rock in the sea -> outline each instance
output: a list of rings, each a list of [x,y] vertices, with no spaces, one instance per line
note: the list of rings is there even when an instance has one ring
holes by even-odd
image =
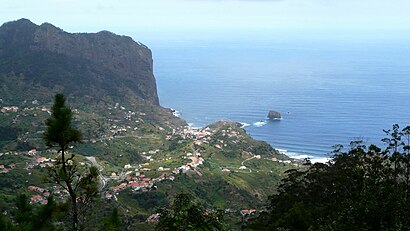
[[[276,119],[274,120],[280,119],[282,118],[280,113],[276,111],[269,111],[268,116],[269,119]]]

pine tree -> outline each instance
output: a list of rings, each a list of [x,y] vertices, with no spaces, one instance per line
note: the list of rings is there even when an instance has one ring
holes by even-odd
[[[78,197],[77,192],[78,187],[85,177],[81,177],[76,166],[73,162],[74,154],[67,155],[67,150],[69,146],[77,142],[81,142],[82,136],[80,131],[72,126],[73,112],[65,103],[65,98],[63,94],[57,94],[55,97],[55,101],[51,111],[51,117],[45,121],[46,129],[43,139],[48,147],[58,147],[61,154],[61,158],[55,168],[50,168],[49,171],[52,181],[58,184],[68,191],[71,202],[71,212],[72,230],[79,230],[78,208],[77,201]],[[96,177],[94,171],[94,177]]]

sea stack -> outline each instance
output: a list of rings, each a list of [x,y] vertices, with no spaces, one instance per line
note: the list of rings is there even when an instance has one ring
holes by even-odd
[[[269,111],[268,116],[269,119],[278,120],[280,120],[282,118],[280,113],[276,111]]]

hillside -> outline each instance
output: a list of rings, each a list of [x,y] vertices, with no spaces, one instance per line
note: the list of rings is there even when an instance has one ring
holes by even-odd
[[[92,97],[103,102],[112,103],[117,101],[144,102],[159,105],[155,80],[153,74],[153,62],[151,52],[146,46],[133,41],[130,37],[116,35],[110,32],[104,31],[96,33],[80,33],[74,34],[68,33],[48,23],[38,26],[26,19],[21,19],[17,21],[6,23],[0,27],[0,75],[4,78],[23,81],[26,86],[24,93],[34,95],[45,88],[61,92],[70,97],[74,96]],[[3,100],[7,101],[15,98],[5,94]],[[7,86],[3,85],[3,89]]]
[[[160,107],[153,70],[153,63],[151,51],[145,46],[134,41],[129,37],[116,35],[110,32],[70,34],[48,23],[38,26],[26,19],[21,19],[16,21],[5,23],[0,28],[0,105],[2,118],[0,122],[0,150],[24,150],[41,146],[41,142],[34,142],[39,136],[43,128],[43,122],[52,103],[54,94],[61,92],[67,97],[78,116],[82,118],[80,126],[85,132],[85,139],[94,139],[113,135],[112,130],[135,128],[137,123],[141,128],[151,129],[161,126],[168,130],[185,124],[184,121],[174,116],[171,110]]]
[[[153,62],[151,52],[147,47],[125,36],[119,36],[106,31],[93,34],[70,34],[48,23],[38,26],[25,19],[6,23],[0,29],[0,209],[14,216],[16,193],[27,194],[35,206],[46,203],[47,195],[54,195],[59,202],[67,199],[62,189],[45,181],[48,168],[52,167],[59,156],[58,150],[45,147],[42,137],[45,129],[44,121],[49,117],[54,95],[59,92],[64,93],[74,114],[73,125],[83,132],[83,143],[69,147],[68,152],[76,155],[76,160],[82,169],[93,165],[99,168],[99,188],[101,197],[93,207],[96,222],[100,220],[113,208],[118,208],[123,221],[135,228],[149,229],[153,226],[146,222],[147,217],[161,207],[168,205],[177,194],[187,191],[208,207],[225,210],[230,224],[239,226],[241,219],[240,209],[264,209],[264,202],[268,196],[276,191],[276,186],[285,171],[298,165],[264,142],[256,141],[249,136],[239,123],[221,121],[202,128],[188,128],[185,121],[175,116],[172,110],[160,107],[153,72]]]

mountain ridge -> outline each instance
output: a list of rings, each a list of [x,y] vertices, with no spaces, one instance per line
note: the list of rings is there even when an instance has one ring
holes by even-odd
[[[21,76],[33,84],[38,83],[47,87],[60,85],[63,92],[67,95],[78,95],[83,96],[89,93],[100,96],[107,95],[107,90],[112,95],[116,96],[113,101],[124,98],[128,101],[155,105],[159,107],[159,102],[153,70],[152,52],[144,45],[133,41],[131,37],[117,35],[111,32],[103,31],[96,33],[69,33],[49,23],[44,23],[39,26],[26,19],[21,19],[16,21],[5,23],[0,28],[0,75],[6,75],[10,78]]]

